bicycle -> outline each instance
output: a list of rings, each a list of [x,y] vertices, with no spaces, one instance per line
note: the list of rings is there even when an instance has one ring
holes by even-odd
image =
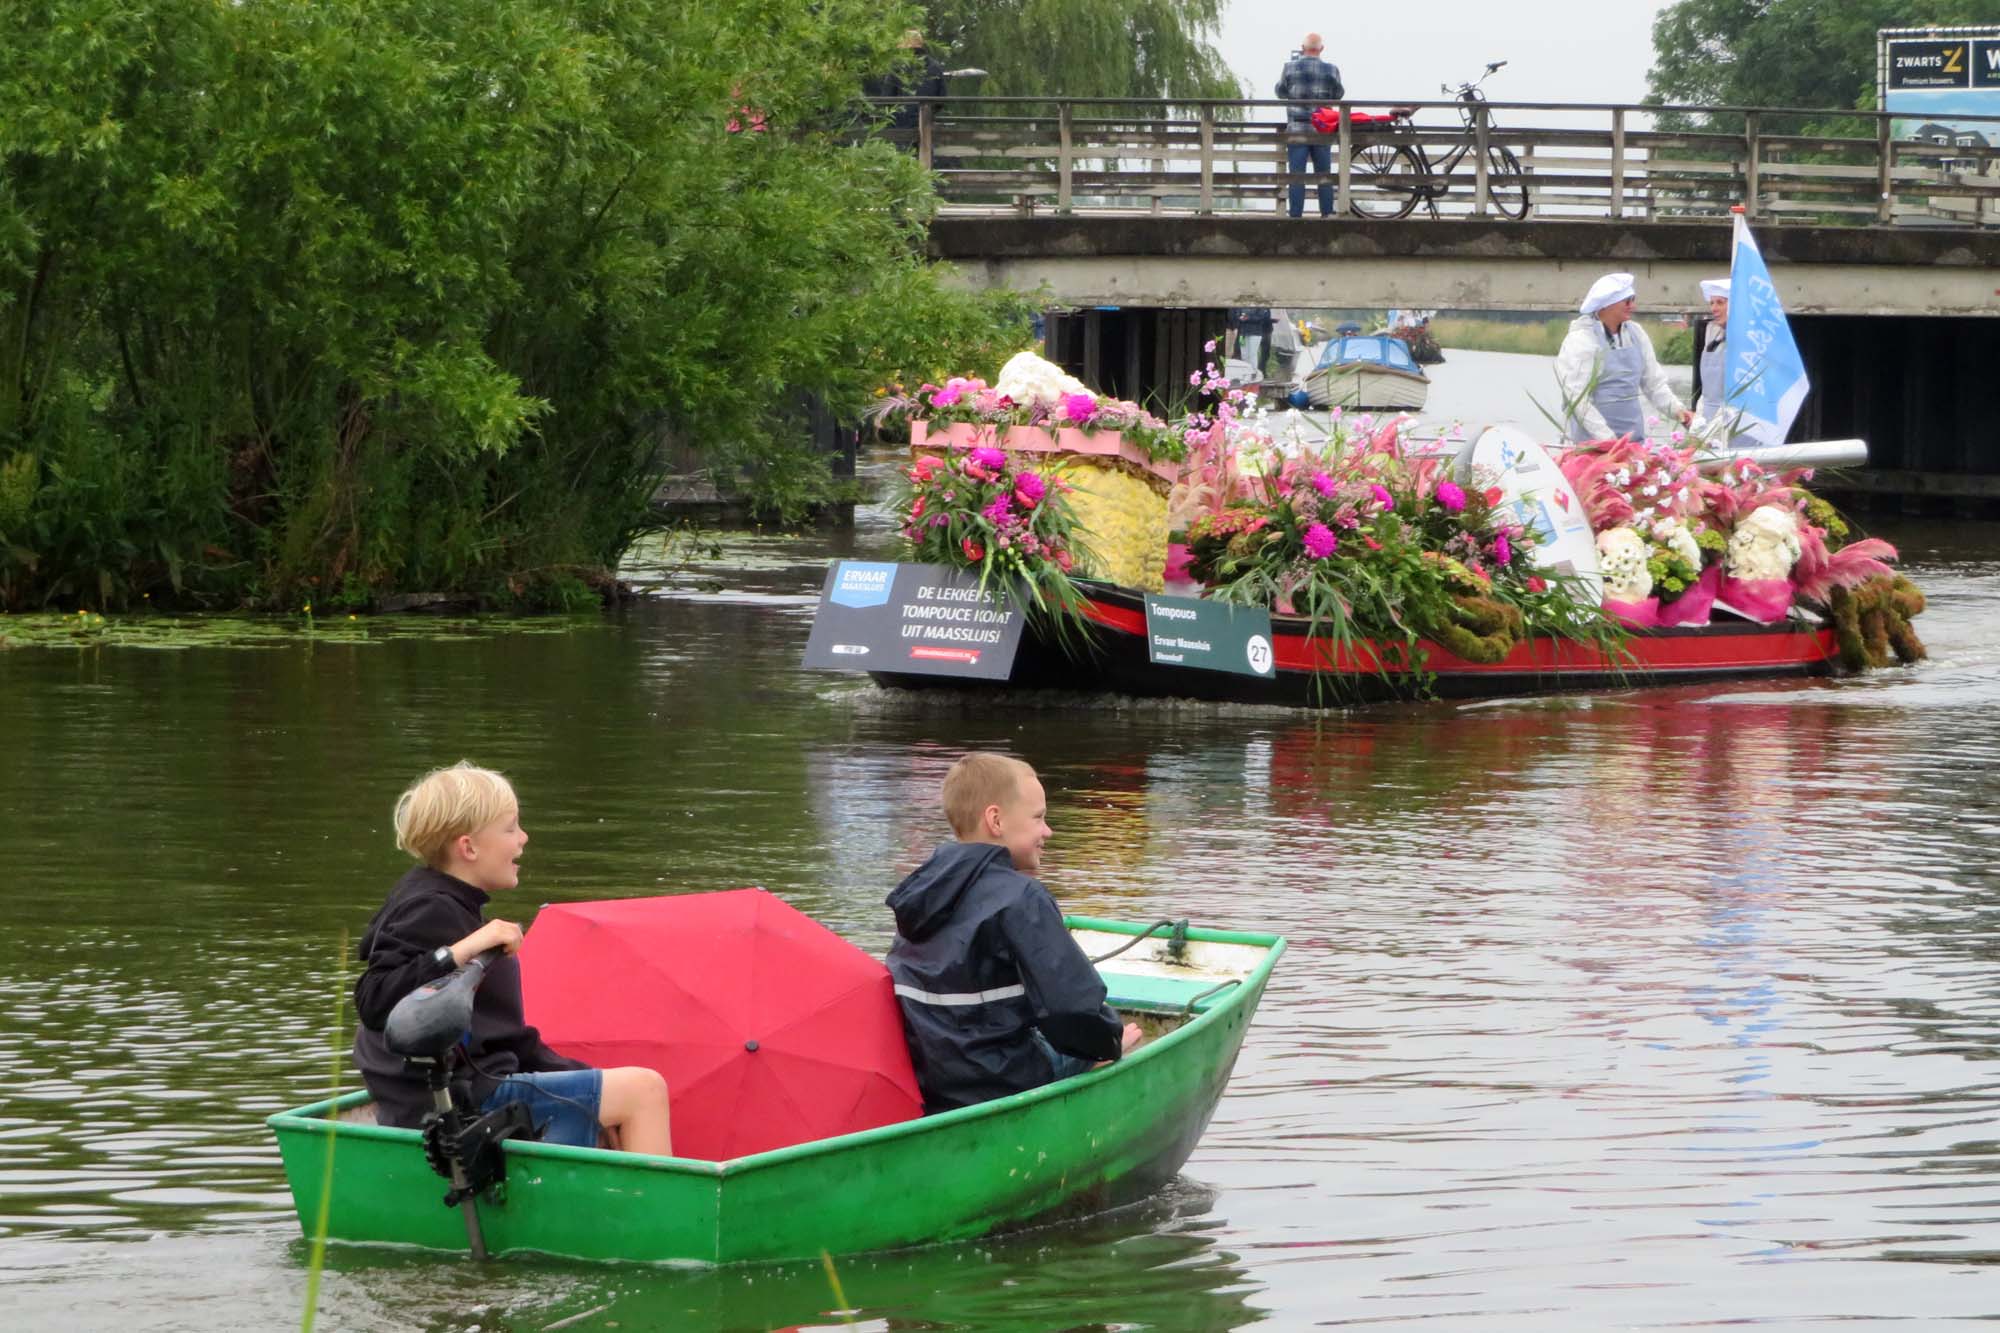
[[[1509,62],[1488,62],[1480,79],[1456,86],[1442,85],[1440,90],[1458,99],[1464,137],[1435,161],[1420,142],[1402,142],[1386,137],[1356,146],[1350,173],[1350,212],[1361,218],[1390,220],[1408,216],[1421,200],[1434,218],[1440,217],[1438,199],[1451,188],[1450,174],[1477,146],[1478,109],[1485,100],[1480,85]],[[1511,149],[1489,142],[1486,152],[1490,204],[1501,216],[1514,220],[1525,219],[1530,204],[1525,171]],[[1367,118],[1376,125],[1386,123],[1383,131],[1363,131],[1372,138],[1376,132],[1400,137],[1413,130],[1414,107],[1395,107],[1384,117]],[[1364,118],[1355,116],[1357,130]]]

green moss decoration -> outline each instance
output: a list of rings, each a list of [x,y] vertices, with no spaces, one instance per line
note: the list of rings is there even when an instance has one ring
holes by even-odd
[[[1923,593],[1905,577],[1877,577],[1852,590],[1836,589],[1832,594],[1830,610],[1843,668],[1853,671],[1885,667],[1893,660],[1906,665],[1925,659],[1927,650],[1909,622],[1926,608]]]
[[[1454,596],[1450,619],[1434,627],[1433,637],[1448,650],[1463,659],[1489,665],[1502,662],[1525,634],[1525,621],[1517,607],[1490,597],[1466,594]]]

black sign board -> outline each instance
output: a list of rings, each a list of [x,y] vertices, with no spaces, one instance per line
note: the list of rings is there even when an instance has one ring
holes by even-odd
[[[1265,678],[1273,677],[1275,668],[1269,612],[1263,608],[1240,606],[1200,599],[1147,594],[1145,604],[1149,660],[1154,663],[1234,672]]]
[[[1969,37],[1943,39],[1891,39],[1887,40],[1888,70],[1889,89],[1966,88],[1973,86],[1973,42]]]
[[[1988,89],[2000,89],[2000,39],[1983,39],[1972,42],[1972,83],[1975,88]],[[2000,125],[1985,127],[1989,138],[2000,136]]]
[[[830,566],[807,644],[803,665],[810,669],[883,672],[1004,680],[1010,675],[1025,621],[1020,598],[1011,598],[1003,611],[996,589],[981,590],[976,572],[940,565],[837,560]]]

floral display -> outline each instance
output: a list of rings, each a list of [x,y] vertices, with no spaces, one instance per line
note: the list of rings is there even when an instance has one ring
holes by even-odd
[[[1358,421],[1338,431],[1327,447],[1289,455],[1268,447],[1232,467],[1198,449],[1189,466],[1211,503],[1187,522],[1190,574],[1208,585],[1207,596],[1308,618],[1336,653],[1383,671],[1423,672],[1431,642],[1471,662],[1499,662],[1528,635],[1561,633],[1615,644],[1616,628],[1580,606],[1533,564],[1534,536],[1499,506],[1500,492],[1467,487],[1451,477],[1446,459],[1406,455],[1394,424],[1373,430]]]
[[[936,425],[962,423],[1000,428],[1019,426],[1053,431],[1065,428],[1115,435],[1131,442],[1147,457],[1164,462],[1178,462],[1188,455],[1186,426],[1165,421],[1132,402],[1099,395],[1054,364],[1031,352],[1021,352],[1005,363],[996,382],[989,385],[983,378],[954,376],[941,385],[924,383],[914,394],[886,396],[874,411],[881,418],[897,417]]]
[[[1787,580],[1801,553],[1798,514],[1791,509],[1767,505],[1754,510],[1738,524],[1728,540],[1724,566],[1731,577],[1747,580]]]
[[[901,534],[911,561],[942,564],[979,571],[982,586],[992,584],[1003,599],[1020,590],[1034,606],[1061,611],[1073,610],[1081,600],[1069,576],[1088,553],[1080,545],[1069,502],[1072,485],[1060,475],[1032,468],[1027,458],[990,447],[972,447],[921,456],[905,471]]]
[[[1561,451],[1558,461],[1594,530],[1599,572],[1588,578],[1541,565],[1540,538],[1500,487],[1459,470],[1447,448],[1406,446],[1399,422],[1333,413],[1331,437],[1316,447],[1273,439],[1251,394],[1234,387],[1210,364],[1189,378],[1200,408],[1169,424],[1133,404],[1098,395],[1048,360],[1024,351],[1007,362],[994,382],[958,376],[885,404],[912,420],[953,425],[954,446],[923,457],[909,471],[902,533],[912,559],[954,565],[1029,591],[1036,606],[1075,613],[1083,605],[1071,576],[1157,592],[1170,568],[1178,588],[1304,620],[1335,687],[1363,671],[1420,694],[1440,661],[1499,664],[1534,637],[1579,640],[1618,664],[1629,629],[1707,624],[1717,606],[1756,620],[1782,620],[1801,601],[1832,619],[1849,666],[1923,655],[1908,619],[1922,609],[1922,595],[1887,567],[1896,552],[1880,540],[1850,540],[1844,521],[1802,486],[1811,473],[1703,460],[1696,444],[1608,441]],[[1142,441],[1143,457],[1122,448],[1125,441]]]
[[[1606,529],[1596,534],[1603,594],[1606,601],[1636,604],[1651,595],[1654,582],[1649,567],[1650,554],[1648,543],[1632,527],[1620,526]]]
[[[1785,618],[1796,602],[1820,609],[1834,621],[1849,668],[1921,659],[1924,648],[1907,621],[1923,609],[1922,594],[1889,567],[1896,550],[1878,539],[1849,540],[1848,526],[1831,507],[1805,489],[1811,469],[1773,472],[1746,458],[1704,465],[1697,448],[1625,440],[1588,445],[1567,453],[1560,463],[1600,536],[1619,527],[1642,533],[1648,542],[1653,607],[1618,596],[1607,569],[1603,588],[1614,613],[1638,624],[1703,624],[1718,601],[1740,615],[1770,623]],[[1637,580],[1621,583],[1619,592],[1632,592]]]

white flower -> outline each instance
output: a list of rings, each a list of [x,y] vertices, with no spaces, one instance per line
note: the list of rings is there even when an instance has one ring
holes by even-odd
[[[994,387],[997,392],[1012,399],[1017,404],[1038,404],[1053,409],[1065,393],[1089,392],[1080,381],[1068,375],[1059,367],[1031,351],[1024,351],[1011,358],[1002,369]]]
[[[1702,555],[1698,544],[1684,519],[1679,517],[1665,517],[1654,523],[1651,528],[1651,535],[1654,541],[1666,547],[1692,567],[1699,570],[1702,564]]]
[[[1650,498],[1657,495],[1659,491],[1659,486],[1652,484],[1648,484],[1642,488],[1641,493],[1645,496]]]
[[[1725,568],[1734,577],[1747,580],[1780,579],[1788,577],[1800,554],[1799,524],[1796,513],[1779,506],[1767,505],[1754,510],[1738,525],[1730,537],[1725,557]]]
[[[1644,539],[1631,527],[1616,527],[1598,533],[1596,539],[1604,595],[1607,599],[1628,602],[1640,601],[1651,594],[1652,578],[1647,567],[1648,551]]]

